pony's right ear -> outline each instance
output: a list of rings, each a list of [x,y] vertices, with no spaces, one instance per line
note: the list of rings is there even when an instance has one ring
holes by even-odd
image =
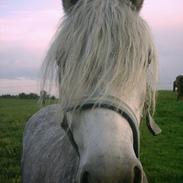
[[[68,12],[72,7],[73,6],[80,0],[62,0],[62,3],[65,11]]]
[[[134,6],[137,11],[141,11],[139,10],[141,9],[144,2],[144,0],[130,0],[131,2]]]

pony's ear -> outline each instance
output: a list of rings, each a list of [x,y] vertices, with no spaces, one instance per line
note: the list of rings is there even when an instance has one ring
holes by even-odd
[[[137,11],[141,11],[140,10],[142,7],[144,0],[130,0],[133,5]]]
[[[68,12],[72,7],[73,6],[80,0],[62,0],[62,3],[65,11]]]

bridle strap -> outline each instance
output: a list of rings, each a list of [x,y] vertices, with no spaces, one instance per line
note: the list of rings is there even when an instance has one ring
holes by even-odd
[[[77,145],[73,136],[73,134],[68,124],[67,115],[68,114],[64,113],[63,122],[62,120],[61,126],[65,131],[70,141],[76,152],[78,156],[79,158],[80,156],[78,145]]]
[[[118,113],[119,114],[124,118],[126,119],[131,128],[133,136],[133,147],[137,158],[139,158],[140,146],[139,134],[138,121],[134,113],[128,105],[117,98],[112,96],[108,96],[104,98],[99,100],[97,100],[99,99],[94,97],[88,100],[84,103],[80,102],[85,100],[81,100],[70,107],[64,108],[64,117],[63,121],[61,125],[62,127],[66,132],[67,133],[70,140],[78,155],[79,155],[79,152],[78,147],[75,141],[71,130],[69,127],[67,117],[67,113],[70,112],[78,110],[80,111],[98,108],[108,109]]]

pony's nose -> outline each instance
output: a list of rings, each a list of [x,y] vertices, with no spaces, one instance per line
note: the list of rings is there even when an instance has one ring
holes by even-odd
[[[80,183],[88,183],[92,182],[89,172],[86,171],[82,173],[82,175]]]
[[[100,170],[96,168],[95,170],[91,169],[86,170],[88,171],[81,172],[80,179],[81,180],[77,183],[142,183],[143,181],[143,170],[141,165],[137,163],[138,164],[135,164],[129,168],[119,170],[113,170],[117,172],[105,172],[104,170]],[[121,172],[120,174],[116,173],[120,171]]]
[[[135,166],[133,170],[133,177],[132,182],[135,183],[141,183],[142,181],[142,176],[143,172],[142,167],[138,165],[139,166]]]

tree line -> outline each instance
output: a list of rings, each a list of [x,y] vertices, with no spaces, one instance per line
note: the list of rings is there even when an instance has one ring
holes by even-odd
[[[45,99],[56,99],[56,97],[54,96],[52,96],[46,93],[48,92],[44,91],[41,91],[40,94],[41,95],[39,95],[35,93],[31,93],[27,94],[23,92],[18,94],[19,95],[4,94],[0,96],[0,98],[12,98],[27,99],[40,99],[38,98],[43,97]],[[44,93],[44,95],[41,94]]]

